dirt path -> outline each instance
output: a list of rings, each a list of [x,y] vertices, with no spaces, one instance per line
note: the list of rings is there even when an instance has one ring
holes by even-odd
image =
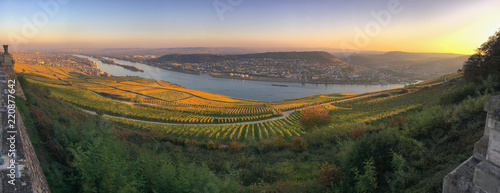
[[[303,108],[291,110],[286,111],[282,113],[282,116],[262,120],[231,123],[208,124],[194,124],[172,123],[168,123],[152,121],[148,121],[130,118],[128,118],[116,116],[104,114],[103,117],[107,117],[123,119],[135,121],[139,122],[150,123],[160,124],[167,125],[175,125],[198,126],[217,126],[230,125],[247,124],[251,124],[267,122],[273,121],[281,119],[286,119],[284,118],[288,117],[295,112],[296,112],[304,109],[308,107],[303,107]],[[321,105],[338,103],[365,98],[380,95],[386,93],[388,93],[397,92],[401,90],[392,90],[388,91],[384,91],[376,93],[345,99],[340,100],[331,102],[329,103],[319,104]],[[80,108],[79,109],[86,113],[93,115],[97,115],[98,114],[94,111],[87,110]],[[119,101],[128,104],[138,104],[136,103]],[[100,95],[94,92],[96,94],[100,96]]]

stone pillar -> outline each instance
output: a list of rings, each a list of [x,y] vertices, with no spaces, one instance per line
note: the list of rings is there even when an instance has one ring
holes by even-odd
[[[488,113],[485,128],[484,136],[475,144],[473,156],[450,173],[444,178],[443,189],[443,193],[463,193],[467,192],[490,193],[500,193],[500,94],[489,99],[488,100],[485,105],[485,110]]]

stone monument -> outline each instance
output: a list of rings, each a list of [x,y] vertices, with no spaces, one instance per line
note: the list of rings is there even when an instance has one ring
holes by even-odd
[[[474,149],[473,156],[463,163],[450,173],[444,177],[443,189],[443,193],[463,193],[467,192],[480,193],[500,193],[500,94],[489,99],[486,103],[484,108],[487,113],[484,136],[475,144]]]
[[[4,53],[2,54],[0,54],[0,66],[11,66],[13,69],[14,63],[14,62],[9,52],[8,51],[8,45],[3,45],[4,51]]]
[[[4,49],[4,54],[9,54],[8,51],[8,45],[3,45]]]

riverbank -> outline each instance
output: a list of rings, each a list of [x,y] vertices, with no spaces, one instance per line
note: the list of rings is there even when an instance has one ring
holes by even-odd
[[[135,66],[144,70],[144,73],[130,71],[115,65],[104,64],[97,59],[79,55],[96,62],[101,70],[115,76],[137,76],[152,79],[165,81],[177,84],[190,89],[199,90],[231,97],[253,100],[266,101],[278,101],[314,95],[330,93],[363,93],[381,90],[404,87],[403,84],[356,84],[352,83],[340,84],[301,83],[301,82],[257,80],[256,81],[221,77],[214,77],[207,74],[192,74],[156,67],[142,63],[127,61],[115,58],[115,62]],[[272,85],[285,85],[289,87]]]
[[[289,78],[279,77],[274,77],[262,75],[243,74],[227,72],[211,72],[210,70],[206,70],[202,71],[182,68],[181,66],[169,65],[161,65],[148,63],[144,61],[140,60],[135,60],[128,58],[112,58],[130,62],[137,63],[173,71],[187,74],[198,75],[206,74],[216,78],[221,78],[241,80],[250,80],[270,82],[296,83],[315,84],[346,84],[369,85],[378,85],[401,84],[405,85],[408,84],[412,84],[417,82],[417,79],[412,82],[391,81],[367,80],[354,80],[347,78],[337,80],[321,78],[309,76],[301,80]]]
[[[342,80],[323,81],[313,80],[299,80],[293,79],[275,78],[264,76],[243,76],[245,77],[239,76],[232,76],[228,75],[231,73],[206,73],[212,77],[221,78],[233,79],[242,80],[259,81],[270,82],[293,83],[314,84],[345,84],[366,85],[379,85],[400,84],[409,84],[407,83],[398,83],[382,82],[364,81]]]

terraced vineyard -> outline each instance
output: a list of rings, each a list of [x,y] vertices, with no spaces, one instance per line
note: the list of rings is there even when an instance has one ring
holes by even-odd
[[[285,118],[272,121],[249,124],[235,124],[213,125],[171,125],[137,121],[126,119],[110,117],[109,119],[115,122],[132,126],[139,129],[160,131],[166,134],[171,134],[177,137],[201,140],[237,141],[246,141],[268,139],[277,136],[289,139],[306,134],[300,128],[298,120],[301,112],[297,112]]]
[[[236,141],[246,142],[272,138],[278,136],[289,140],[306,134],[299,123],[302,108],[318,105],[323,109],[328,110],[333,121],[332,125],[351,122],[356,123],[370,122],[388,117],[420,107],[405,97],[406,93],[396,93],[397,91],[386,91],[385,97],[379,97],[372,93],[363,95],[343,94],[324,94],[276,102],[253,101],[228,97],[196,90],[187,89],[175,84],[136,77],[101,77],[89,76],[73,69],[21,64],[16,64],[15,70],[19,72],[24,71],[24,75],[29,81],[46,87],[54,97],[60,98],[90,112],[101,113],[108,119],[129,128],[151,131],[157,135],[168,135],[183,139],[210,140],[215,140],[223,142]],[[372,104],[386,104],[378,109]],[[420,89],[416,86],[414,90]]]

